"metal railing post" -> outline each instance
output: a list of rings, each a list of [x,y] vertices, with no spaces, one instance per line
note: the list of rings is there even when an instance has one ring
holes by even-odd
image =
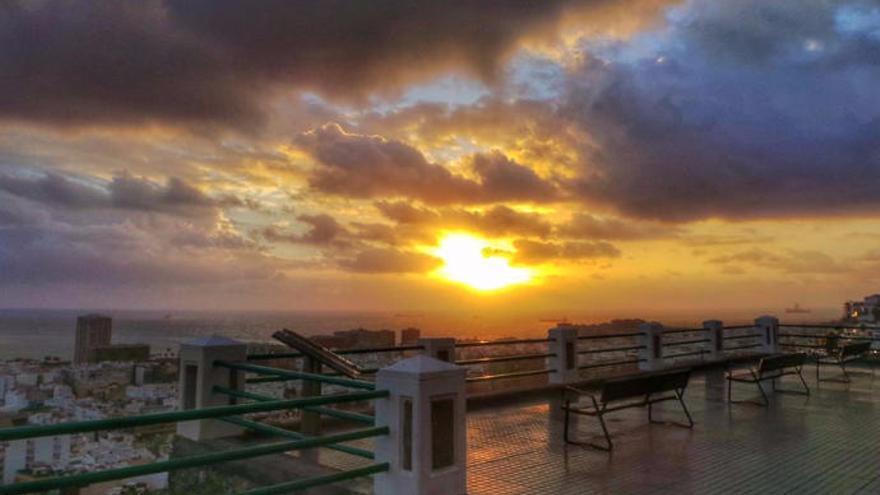
[[[307,410],[303,410],[301,414],[301,432],[308,436],[318,436],[321,432],[321,414]],[[302,380],[301,396],[305,398],[320,396],[322,392],[322,386],[321,382],[310,380]],[[309,356],[303,357],[303,372],[320,374],[322,370],[321,362]]]
[[[662,339],[663,329],[663,325],[658,322],[647,322],[640,325],[640,331],[642,334],[640,338],[641,343],[645,347],[640,350],[639,358],[642,360],[639,363],[639,369],[645,371],[650,371],[662,369],[664,365]]]
[[[375,440],[375,456],[378,463],[388,463],[389,470],[374,477],[374,493],[378,495],[395,495],[400,494],[423,495],[439,494],[466,495],[466,447],[467,433],[465,395],[466,368],[421,355],[400,361],[391,366],[378,370],[376,381],[377,390],[388,390],[389,398],[376,400],[376,427],[388,426],[390,433]]]
[[[245,372],[214,365],[215,361],[244,361],[247,356],[247,345],[241,342],[220,336],[198,338],[180,345],[179,393],[179,409],[184,410],[199,409],[217,406],[236,404],[237,398],[215,392],[215,386],[236,390],[243,390],[245,385]],[[177,426],[177,434],[196,441],[238,435],[243,432],[240,427],[215,419],[199,419],[199,420],[180,422]]]

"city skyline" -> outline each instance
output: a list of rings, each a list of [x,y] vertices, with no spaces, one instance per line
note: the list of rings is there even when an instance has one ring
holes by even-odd
[[[830,307],[877,292],[880,279],[880,196],[872,180],[880,170],[880,100],[875,89],[880,83],[880,10],[862,1],[713,2],[708,0],[386,3],[369,5],[340,1],[333,10],[318,2],[267,2],[258,14],[246,2],[156,1],[142,2],[12,2],[0,15],[0,156],[0,288],[3,307],[74,308],[512,312],[558,316],[579,311],[626,316],[680,309],[713,317],[713,311],[768,307]]]

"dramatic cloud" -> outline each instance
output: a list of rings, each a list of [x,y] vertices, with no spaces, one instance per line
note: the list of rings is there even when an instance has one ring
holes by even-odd
[[[169,212],[184,214],[203,214],[221,206],[241,206],[246,203],[229,195],[219,198],[210,197],[194,186],[179,178],[171,177],[164,186],[145,178],[125,174],[117,175],[107,184],[96,179],[80,180],[53,173],[20,175],[0,174],[0,190],[16,196],[59,208],[72,209],[107,209],[111,208],[146,211]]]
[[[593,53],[571,79],[568,100],[561,113],[581,124],[591,137],[590,146],[584,146],[585,166],[574,188],[586,200],[615,206],[626,215],[683,222],[708,217],[743,218],[822,215],[875,212],[880,203],[874,184],[868,178],[880,174],[880,69],[876,62],[880,56],[876,8],[862,2],[786,1],[781,2],[692,0],[671,11],[668,27],[607,49],[585,43]]]
[[[376,208],[387,218],[396,222],[405,228],[414,227],[428,231],[449,230],[464,230],[473,231],[490,236],[514,235],[519,236],[546,236],[552,231],[552,225],[539,214],[521,212],[504,205],[496,205],[482,211],[474,211],[458,208],[449,208],[433,209],[417,206],[401,201],[394,202],[382,201],[376,203]]]
[[[262,236],[267,240],[271,242],[288,242],[321,245],[327,245],[345,242],[341,239],[349,233],[336,219],[326,214],[318,214],[316,215],[301,215],[297,217],[297,220],[310,226],[305,233],[299,234],[286,232],[275,226],[268,226],[262,230]]]
[[[5,70],[0,82],[0,117],[69,124],[142,123],[157,120],[189,123],[215,122],[247,129],[264,119],[264,97],[274,89],[297,87],[351,100],[376,92],[390,93],[409,83],[452,71],[489,81],[498,75],[501,66],[522,40],[532,37],[551,38],[568,11],[600,27],[613,19],[616,2],[585,0],[450,2],[387,0],[365,4],[356,0],[263,1],[257,4],[243,0],[148,0],[139,2],[38,0],[4,2],[0,19],[0,66]],[[643,1],[646,17],[657,12],[656,2]]]
[[[428,161],[422,153],[415,148],[400,141],[345,132],[338,124],[328,124],[319,128],[302,134],[295,139],[295,143],[311,154],[320,165],[310,178],[310,187],[323,193],[359,198],[392,197],[404,197],[416,199],[432,204],[465,203],[486,203],[500,201],[546,201],[554,197],[554,187],[540,178],[530,169],[506,158],[499,153],[473,156],[472,165],[479,182],[454,174],[446,167]]]
[[[47,215],[23,224],[0,226],[0,274],[0,287],[76,286],[97,288],[124,287],[189,287],[207,284],[233,284],[244,280],[263,281],[276,277],[280,265],[260,252],[255,245],[242,237],[228,225],[216,219],[204,219],[197,222],[169,217],[104,219],[73,223],[52,219]]]

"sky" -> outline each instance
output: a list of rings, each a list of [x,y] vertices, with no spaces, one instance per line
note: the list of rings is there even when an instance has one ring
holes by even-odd
[[[637,313],[665,309],[705,313],[792,305],[832,307],[877,291],[880,272],[880,4],[874,1],[788,0],[597,0],[495,1],[223,0],[65,1],[5,1],[0,8],[0,307],[56,308],[60,307],[291,310],[500,311]]]

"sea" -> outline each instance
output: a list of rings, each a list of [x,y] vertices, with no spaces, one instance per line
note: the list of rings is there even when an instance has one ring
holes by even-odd
[[[330,334],[335,331],[357,328],[398,330],[411,327],[419,328],[424,336],[489,339],[514,337],[525,338],[546,336],[546,330],[554,325],[554,321],[566,321],[574,323],[598,323],[618,318],[656,319],[670,326],[698,326],[702,320],[712,318],[722,319],[728,324],[740,324],[767,312],[759,310],[732,310],[708,315],[693,311],[641,314],[565,313],[544,314],[534,313],[503,313],[485,314],[477,312],[438,313],[424,312],[221,311],[152,311],[69,309],[50,310],[42,309],[0,309],[0,360],[23,358],[41,359],[47,356],[55,356],[64,359],[72,359],[77,316],[95,312],[113,317],[113,343],[147,343],[155,353],[177,348],[182,342],[203,336],[220,335],[248,342],[270,342],[275,331],[287,328],[306,335]],[[796,317],[804,322],[824,320],[836,310],[830,309]],[[786,322],[784,314],[778,314]]]

